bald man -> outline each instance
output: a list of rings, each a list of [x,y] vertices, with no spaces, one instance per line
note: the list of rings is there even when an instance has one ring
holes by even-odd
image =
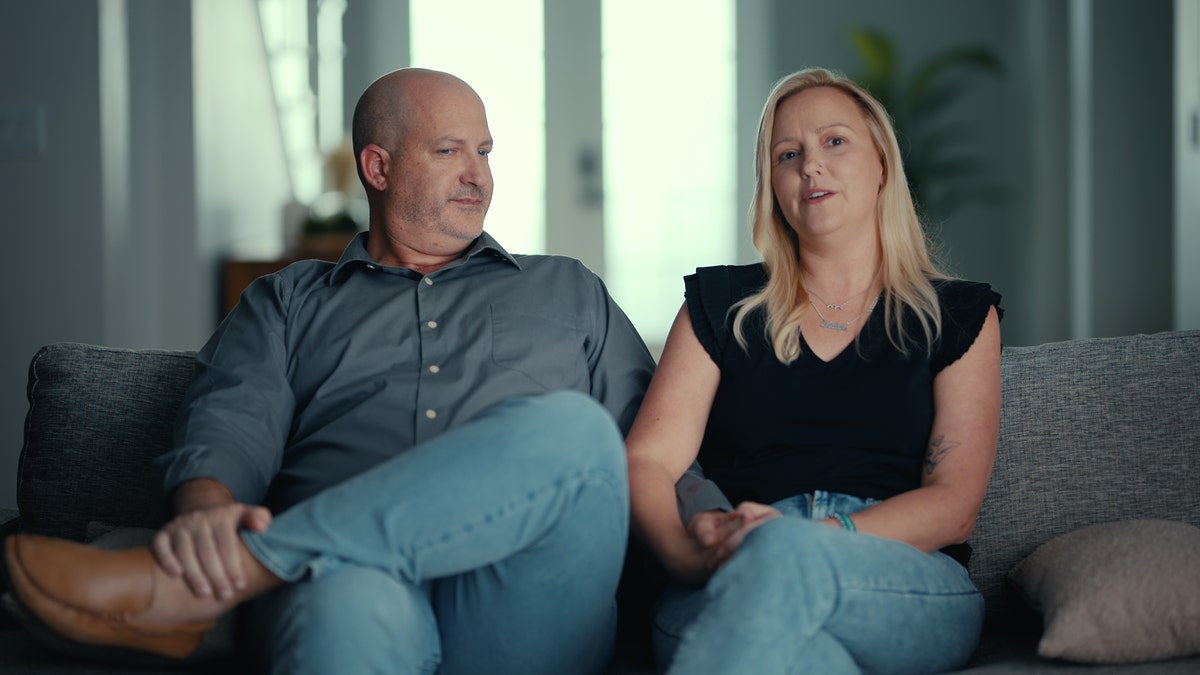
[[[488,159],[493,145],[482,101],[466,83],[446,73],[407,68],[379,78],[362,94],[353,119],[354,152],[370,206],[369,229],[350,244],[337,264],[306,260],[254,282],[197,357],[196,375],[179,415],[175,449],[160,460],[177,516],[158,532],[150,549],[111,553],[61,541],[19,534],[5,542],[5,563],[25,619],[75,643],[185,658],[193,653],[216,618],[244,602],[241,625],[264,670],[280,673],[588,673],[605,668],[615,627],[614,598],[628,536],[628,496],[622,438],[635,416],[654,364],[641,339],[596,276],[572,258],[510,254],[482,229],[494,187]]]

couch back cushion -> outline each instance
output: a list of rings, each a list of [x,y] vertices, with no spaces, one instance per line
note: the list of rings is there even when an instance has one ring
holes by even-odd
[[[1051,343],[1033,347],[1005,347],[1002,358],[1003,399],[997,461],[972,538],[971,576],[986,596],[990,626],[998,631],[1029,624],[1028,611],[1006,580],[1007,573],[1039,545],[1056,536],[1093,524],[1133,518],[1177,520],[1200,526],[1200,376],[1200,331],[1178,331],[1157,334]]]
[[[25,436],[19,464],[17,498],[22,530],[84,541],[90,521],[115,526],[158,527],[167,519],[167,504],[161,488],[161,475],[151,460],[170,449],[175,416],[194,373],[194,353],[151,350],[129,350],[61,342],[43,347],[31,361],[27,393],[30,405],[25,424]]]
[[[997,629],[1029,624],[1029,611],[1008,584],[1007,573],[1039,545],[1056,536],[1091,524],[1139,517],[1177,520],[1200,525],[1200,331],[1181,331],[1150,335],[1070,341],[1031,347],[1006,347],[1002,357],[1003,396],[999,448],[993,476],[972,537],[971,575],[987,600],[989,624]],[[127,350],[61,342],[42,348],[31,362],[28,392],[30,404],[18,479],[18,503],[24,530],[84,540],[90,523],[156,528],[166,521],[167,507],[153,459],[170,449],[175,414],[193,375],[194,352]]]

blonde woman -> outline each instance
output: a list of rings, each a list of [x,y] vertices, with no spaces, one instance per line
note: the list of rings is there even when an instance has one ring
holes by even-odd
[[[627,441],[634,529],[675,581],[655,611],[655,646],[661,666],[673,673],[922,673],[952,669],[966,662],[977,643],[983,617],[983,601],[967,575],[965,545],[982,501],[996,451],[1000,402],[1000,296],[986,284],[951,279],[935,267],[908,191],[894,131],[885,109],[857,84],[824,69],[795,72],[776,85],[764,108],[758,136],[753,231],[763,264],[701,269],[685,279],[687,298],[672,327],[662,359]],[[679,515],[673,487],[695,459],[737,508]]]

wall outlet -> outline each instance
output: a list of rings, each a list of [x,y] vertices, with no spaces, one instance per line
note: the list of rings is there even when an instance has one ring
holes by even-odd
[[[0,158],[32,157],[44,154],[46,150],[45,117],[44,105],[36,104],[0,104]]]

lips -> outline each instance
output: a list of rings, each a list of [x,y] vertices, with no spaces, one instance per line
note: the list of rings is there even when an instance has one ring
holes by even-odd
[[[819,189],[812,189],[804,192],[803,199],[807,202],[814,202],[819,201],[835,194],[831,191]]]
[[[480,207],[484,204],[485,195],[480,191],[478,192],[473,191],[460,195],[455,195],[450,198],[450,201],[466,207]]]

